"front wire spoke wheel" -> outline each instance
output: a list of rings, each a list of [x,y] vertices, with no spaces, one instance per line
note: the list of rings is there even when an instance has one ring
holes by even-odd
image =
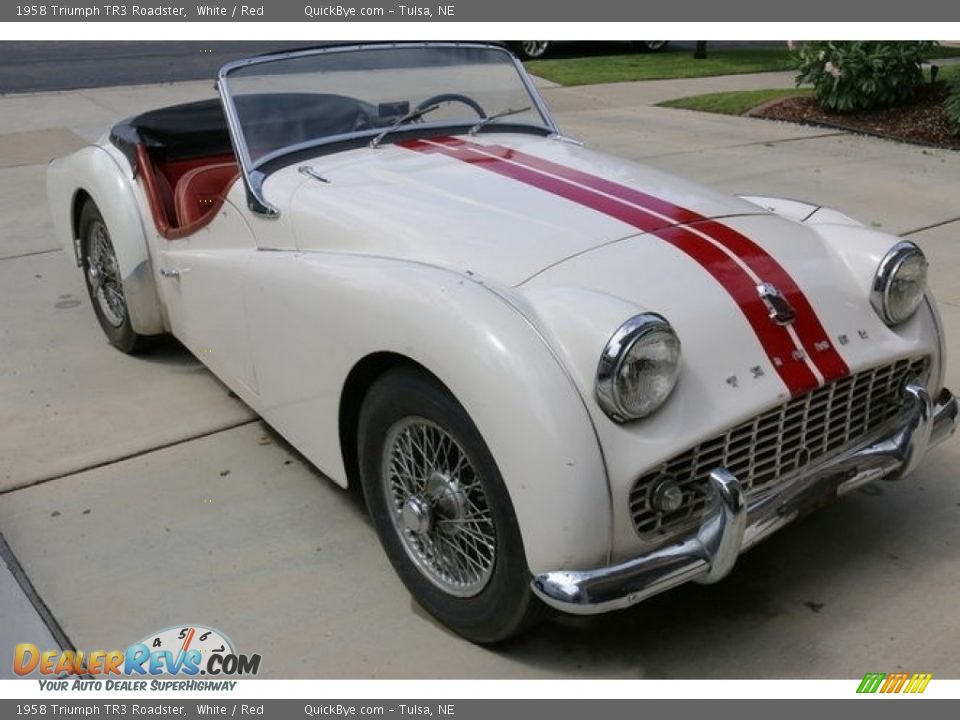
[[[458,442],[440,426],[424,418],[406,417],[395,423],[388,432],[385,440],[382,478],[385,494],[390,500],[390,517],[405,551],[418,570],[432,583],[445,592],[457,597],[471,597],[480,593],[491,579],[497,555],[496,533],[486,496],[474,465]]]
[[[467,412],[446,387],[419,368],[402,365],[385,371],[368,389],[360,409],[357,428],[357,456],[360,479],[368,509],[382,545],[395,571],[422,608],[449,628],[476,643],[494,643],[517,634],[543,617],[544,606],[534,596],[522,538],[509,492],[492,453]]]

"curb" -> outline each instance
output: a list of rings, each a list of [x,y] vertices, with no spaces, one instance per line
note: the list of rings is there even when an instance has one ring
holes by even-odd
[[[797,94],[778,97],[764,102],[758,105],[753,107],[741,114],[744,117],[758,117],[764,119],[769,119],[763,117],[760,113],[764,112],[781,101],[795,97],[802,96],[798,89]]]
[[[793,119],[770,117],[761,114],[779,102],[794,96],[787,96],[763,103],[747,111],[741,116],[756,118],[770,121],[791,123],[803,126],[842,131],[851,134],[877,138],[904,144],[956,152],[960,152],[960,146],[953,146],[920,140],[913,140],[863,128],[853,127],[838,123],[826,121],[801,119]]]
[[[809,120],[792,120],[781,118],[775,118],[758,115],[750,115],[750,117],[776,122],[785,122],[805,126],[842,131],[850,134],[877,138],[901,144],[956,152],[960,152],[960,147],[944,145],[926,141],[907,139],[861,128],[856,128],[830,122]]]

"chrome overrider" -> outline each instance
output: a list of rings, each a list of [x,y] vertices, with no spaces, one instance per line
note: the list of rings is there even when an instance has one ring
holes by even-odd
[[[721,467],[710,473],[711,504],[699,528],[677,542],[616,565],[591,570],[546,572],[532,579],[533,592],[548,605],[573,614],[595,614],[626,607],[688,581],[713,584],[730,573],[739,554],[806,512],[828,500],[876,479],[899,479],[914,470],[928,449],[950,437],[958,423],[958,400],[945,387],[934,401],[926,389],[917,383],[905,386],[903,410],[884,432],[806,469],[770,488],[761,489],[747,498],[738,479]]]

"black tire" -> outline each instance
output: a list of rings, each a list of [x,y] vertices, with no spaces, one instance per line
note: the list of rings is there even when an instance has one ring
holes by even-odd
[[[521,59],[526,60],[539,59],[548,56],[552,48],[552,43],[548,41],[519,41],[512,44],[516,52]]]
[[[99,323],[109,342],[124,353],[135,354],[146,349],[151,338],[137,333],[132,329],[115,253],[105,221],[93,200],[87,200],[81,210],[78,227],[82,265],[86,287]]]
[[[667,47],[669,41],[634,41],[633,44],[635,51],[643,53],[651,53],[660,52]]]
[[[384,550],[404,584],[421,606],[446,626],[475,643],[492,643],[506,639],[529,627],[541,614],[542,604],[532,595],[523,544],[510,498],[491,453],[465,410],[437,380],[414,368],[400,368],[388,372],[370,388],[361,408],[358,437],[361,477],[367,505]],[[403,447],[416,451],[414,441],[406,444],[399,428],[405,428],[427,448],[428,432],[441,439],[435,447],[446,447],[439,460],[413,465],[434,470],[414,470],[405,478],[422,477],[420,492],[409,492],[404,503],[401,477],[396,472],[383,473],[387,458],[405,458]],[[445,570],[470,551],[472,534],[460,535],[467,526],[494,540],[492,552],[487,544],[475,543],[474,565],[463,564],[464,584],[453,588]],[[408,506],[421,507],[433,503],[423,530],[415,531],[404,525]],[[391,460],[389,467],[399,467],[406,462]],[[456,458],[456,470],[448,471]],[[444,435],[452,441],[444,445]]]

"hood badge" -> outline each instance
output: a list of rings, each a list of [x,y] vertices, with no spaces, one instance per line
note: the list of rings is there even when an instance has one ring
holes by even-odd
[[[793,323],[796,317],[796,313],[794,309],[780,290],[770,282],[757,285],[757,290],[769,313],[769,317],[777,324],[783,326],[789,325]]]

